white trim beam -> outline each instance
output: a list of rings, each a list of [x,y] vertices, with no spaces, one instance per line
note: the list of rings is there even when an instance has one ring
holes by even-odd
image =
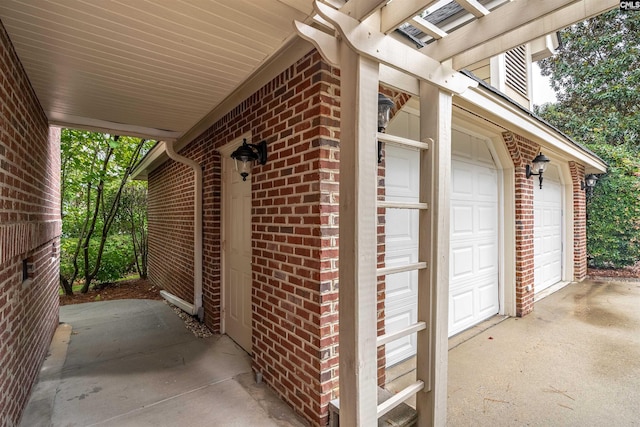
[[[183,132],[165,130],[123,123],[119,123],[86,117],[67,115],[52,113],[48,121],[49,125],[75,129],[81,129],[89,131],[136,137],[156,140],[173,141],[179,138]]]
[[[437,1],[438,0],[403,0],[401,1],[393,1],[387,4],[385,7],[381,9],[380,30],[383,34],[388,34],[399,26],[405,22],[410,21],[414,16],[419,14]]]
[[[427,323],[427,330],[417,334],[417,379],[425,381],[425,389],[416,394],[419,427],[446,425],[448,349],[449,248],[451,156],[452,95],[422,81],[420,87],[420,139],[433,138],[432,149],[422,151],[420,166],[420,202],[429,203],[432,207],[430,211],[419,211],[419,240],[418,259],[427,261],[429,268],[418,271],[418,319]]]
[[[544,142],[544,146],[550,148],[557,153],[561,153],[570,158],[586,165],[592,173],[604,173],[607,169],[606,164],[594,155],[570,143],[567,138],[543,123],[537,120],[525,117],[520,109],[507,102],[488,94],[485,90],[479,88],[467,91],[456,98],[456,105],[473,112],[481,112],[482,117],[534,141]]]
[[[489,10],[487,9],[481,4],[476,0],[456,0],[457,3],[470,13],[474,15],[476,18],[480,18],[489,14]]]
[[[410,21],[411,25],[415,27],[426,34],[437,40],[443,38],[449,34],[435,25],[427,21],[419,16],[415,16]]]
[[[602,13],[619,6],[619,2],[615,0],[547,0],[543,2],[536,0],[517,0],[498,8],[490,14],[467,25],[434,42],[422,49],[425,54],[439,61],[453,58],[453,69],[460,69],[479,61],[506,51],[540,37]]]
[[[379,69],[378,63],[361,56],[344,45],[340,47],[341,56],[340,103],[341,107],[340,168],[340,228],[339,310],[340,332],[339,384],[340,390],[340,424],[347,426],[370,426],[377,425],[377,265],[377,225],[376,221],[377,177],[377,109]]]
[[[363,56],[409,74],[418,79],[427,81],[446,91],[454,93],[461,93],[469,87],[478,86],[476,82],[433,59],[400,42],[379,32],[375,29],[352,18],[328,6],[317,1],[313,4],[319,15],[333,25],[340,34],[345,43],[356,52]]]
[[[340,55],[340,43],[335,37],[299,21],[294,21],[294,26],[299,36],[312,44],[319,52],[325,61],[334,66],[339,67]]]
[[[339,10],[342,12],[359,21],[363,21],[370,16],[385,6],[385,4],[390,0],[350,0]]]

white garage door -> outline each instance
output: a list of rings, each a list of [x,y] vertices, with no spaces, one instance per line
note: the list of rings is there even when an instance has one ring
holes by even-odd
[[[458,132],[454,131],[452,138],[451,230],[449,320],[449,336],[457,333],[499,312],[499,208],[498,173],[488,147],[483,140]]]
[[[385,266],[390,267],[418,262],[418,212],[414,210],[398,209],[386,209],[386,245]],[[386,146],[385,151],[386,174],[385,179],[386,199],[390,201],[408,201],[417,202],[419,198],[419,157],[417,151],[390,146]],[[385,328],[387,333],[398,331],[417,322],[417,271],[386,275]],[[416,351],[416,338],[413,334],[407,337],[394,341],[386,345],[386,356],[387,366],[391,366],[414,355]]]
[[[558,169],[551,164],[544,174],[543,189],[539,188],[537,176],[533,178],[535,183],[534,190],[534,292],[538,293],[562,280],[562,219],[563,215],[562,202],[562,186],[560,182]]]
[[[453,131],[452,215],[451,220],[452,231],[449,336],[454,334],[479,322],[499,312],[498,291],[498,189],[497,171],[485,142],[460,132]],[[387,145],[385,149],[386,174],[385,179],[387,200],[400,201],[418,201],[419,187],[419,159],[415,151]],[[387,209],[386,220],[386,267],[417,262],[418,236],[418,213],[414,211]],[[390,275],[386,277],[385,329],[388,334],[417,322],[417,272]],[[386,345],[387,366],[393,365],[415,354],[416,350],[415,334]]]

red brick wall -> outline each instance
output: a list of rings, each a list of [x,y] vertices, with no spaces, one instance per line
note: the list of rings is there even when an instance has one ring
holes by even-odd
[[[329,403],[337,386],[338,346],[338,239],[339,83],[336,71],[325,64],[317,53],[313,51],[244,101],[179,153],[200,163],[204,172],[204,287],[205,322],[216,331],[220,331],[220,262],[221,158],[214,150],[250,131],[253,141],[268,141],[268,164],[254,168],[252,175],[253,354],[254,368],[275,391],[314,425],[326,425]],[[193,245],[193,173],[185,167],[169,161],[152,173],[149,179],[149,276],[153,282],[190,301],[192,297]]]
[[[194,263],[193,258],[194,240],[193,236],[194,228],[194,210],[193,206],[194,194],[193,172],[188,166],[174,162],[167,162],[149,178],[148,193],[148,242],[149,246],[148,261],[148,276],[153,283],[167,290],[188,302],[193,303],[193,281]]]
[[[587,246],[586,219],[586,196],[585,191],[581,188],[581,184],[584,180],[585,170],[584,166],[575,162],[571,161],[569,165],[572,180],[574,219],[573,217],[574,235],[574,245],[573,249],[574,261],[574,280],[581,281],[585,279],[587,275]]]
[[[533,189],[534,181],[526,178],[525,168],[538,153],[539,145],[510,132],[506,132],[502,135],[515,167],[515,196],[516,268],[516,316],[523,316],[533,311],[534,297],[534,241],[533,237],[534,221],[533,199],[534,195]],[[530,286],[531,291],[526,291],[526,286]]]
[[[17,425],[19,421],[58,322],[58,303],[60,212],[59,185],[60,156],[59,147],[60,129],[49,130],[47,120],[4,29],[0,23],[0,267],[0,425]],[[23,281],[23,260],[30,263],[29,278]]]

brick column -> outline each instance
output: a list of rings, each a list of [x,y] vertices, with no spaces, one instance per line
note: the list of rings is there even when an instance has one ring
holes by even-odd
[[[585,170],[583,165],[571,161],[569,164],[572,180],[573,198],[573,204],[574,244],[574,280],[581,281],[585,279],[587,275],[587,244],[586,221],[586,198],[585,191],[580,187],[584,179]]]
[[[516,276],[516,316],[521,317],[533,311],[534,293],[534,224],[533,187],[534,183],[532,179],[526,179],[525,167],[537,153],[539,146],[521,137],[510,132],[506,132],[502,135],[515,167],[515,204]]]

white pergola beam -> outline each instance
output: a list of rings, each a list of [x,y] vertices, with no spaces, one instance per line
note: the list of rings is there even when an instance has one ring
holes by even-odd
[[[377,145],[378,63],[360,55],[345,46],[340,47],[341,124],[340,149],[340,227],[339,311],[340,333],[339,383],[340,391],[340,424],[347,426],[377,426],[377,207]]]
[[[485,16],[489,14],[489,10],[487,9],[481,4],[476,0],[457,0],[455,1],[466,10],[472,14],[477,18]]]
[[[425,382],[425,389],[416,394],[419,427],[442,426],[446,425],[448,347],[449,246],[451,155],[452,95],[424,82],[420,82],[420,140],[432,139],[431,149],[422,152],[421,159],[420,202],[429,203],[430,211],[419,211],[419,260],[427,260],[428,268],[418,271],[418,319],[427,323],[427,330],[417,335],[417,378]]]
[[[403,0],[401,1],[393,1],[387,4],[381,11],[380,31],[385,34],[389,33],[405,22],[409,21],[416,15],[420,13],[437,1],[435,0]]]
[[[516,0],[465,26],[434,42],[422,49],[426,55],[440,61],[453,58],[453,69],[459,69],[483,59],[497,55],[534,39],[556,31],[619,6],[619,2],[615,0],[547,0],[543,2],[536,0]]]
[[[437,40],[447,36],[447,32],[444,31],[435,25],[418,16],[414,16],[409,23],[426,34]]]
[[[378,62],[401,71],[421,80],[427,81],[440,88],[453,93],[463,93],[467,88],[478,86],[476,82],[453,70],[449,67],[419,52],[403,43],[385,35],[375,29],[348,16],[341,12],[321,3],[316,0],[315,5],[316,10],[320,16],[332,24],[340,34],[344,42],[357,53]]]
[[[385,6],[385,4],[390,0],[349,0],[340,10],[341,12],[346,14],[352,18],[360,21],[364,21],[368,17]]]

